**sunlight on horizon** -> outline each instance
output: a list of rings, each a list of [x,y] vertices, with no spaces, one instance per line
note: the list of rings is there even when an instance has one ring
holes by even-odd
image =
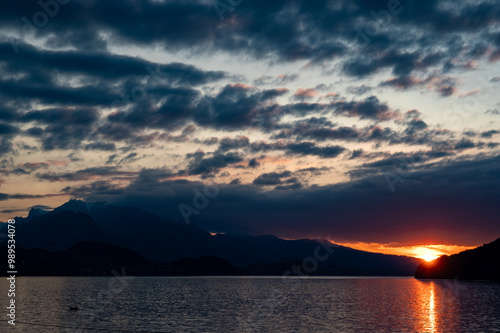
[[[418,258],[423,259],[428,262],[432,261],[436,259],[442,255],[444,255],[445,254],[441,252],[434,249],[429,248],[425,247],[418,247],[414,249],[415,254],[414,257]]]
[[[349,247],[358,250],[376,253],[381,253],[383,254],[407,256],[425,260],[429,262],[438,258],[443,255],[451,255],[477,247],[476,246],[449,245],[439,244],[399,246],[393,244],[371,243],[364,243],[360,242],[352,243],[345,243],[332,241],[334,243],[343,246]]]

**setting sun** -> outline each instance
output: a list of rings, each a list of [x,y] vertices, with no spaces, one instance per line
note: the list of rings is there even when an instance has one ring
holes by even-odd
[[[333,241],[333,243],[363,251],[396,255],[409,256],[429,261],[431,261],[443,255],[450,255],[471,249],[474,247],[467,246],[439,244],[401,246],[397,244],[367,243],[358,242],[356,243],[346,243]]]
[[[437,250],[425,247],[418,247],[414,249],[415,256],[414,254],[414,256],[418,258],[423,259],[429,262],[435,259],[436,259],[444,253],[442,253],[438,251]]]

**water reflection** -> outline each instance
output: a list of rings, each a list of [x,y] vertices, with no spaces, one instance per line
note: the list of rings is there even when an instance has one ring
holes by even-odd
[[[436,302],[435,287],[435,283],[431,282],[429,286],[429,304],[428,309],[429,316],[428,314],[429,319],[428,324],[429,331],[433,333],[436,332]]]
[[[463,309],[463,298],[467,299],[465,290],[464,282],[460,282],[447,280],[437,280],[433,281],[418,281],[419,286],[418,291],[418,302],[420,306],[420,324],[423,331],[432,333],[437,332],[461,331],[461,323],[465,314],[470,312],[470,309]]]
[[[138,278],[128,281],[130,288],[125,292],[114,292],[103,298],[111,288],[112,278],[20,278],[16,306],[19,321],[31,323],[16,325],[16,332],[30,332],[47,333],[54,332],[56,328],[36,325],[55,325],[69,328],[67,332],[91,332],[81,328],[88,328],[105,330],[118,329],[129,331],[171,331],[212,332],[245,331],[239,327],[243,324],[253,331],[376,332],[493,332],[500,327],[500,284],[438,280],[430,281],[407,278],[325,278],[303,279],[298,287],[284,282],[279,278]],[[67,311],[69,305],[79,305],[81,310],[77,312]],[[0,280],[0,289],[5,290],[7,281]],[[5,331],[5,324],[0,321],[0,332]],[[0,306],[5,306],[5,298],[0,298]]]

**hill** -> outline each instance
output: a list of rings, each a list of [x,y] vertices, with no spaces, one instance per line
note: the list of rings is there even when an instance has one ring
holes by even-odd
[[[448,256],[443,256],[430,262],[422,263],[416,270],[415,277],[421,279],[453,279],[455,278],[467,280],[500,280],[500,238],[492,242],[484,245],[475,249],[464,251],[454,255]]]

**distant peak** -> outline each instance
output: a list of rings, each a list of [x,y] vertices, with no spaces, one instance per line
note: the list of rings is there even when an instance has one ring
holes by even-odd
[[[39,216],[49,213],[49,212],[39,208],[31,208],[30,210],[27,218],[30,219]]]
[[[88,212],[89,204],[81,200],[72,199],[60,206],[53,210],[55,211],[55,212],[67,210],[75,212],[75,213],[80,212],[84,212],[84,213]]]

